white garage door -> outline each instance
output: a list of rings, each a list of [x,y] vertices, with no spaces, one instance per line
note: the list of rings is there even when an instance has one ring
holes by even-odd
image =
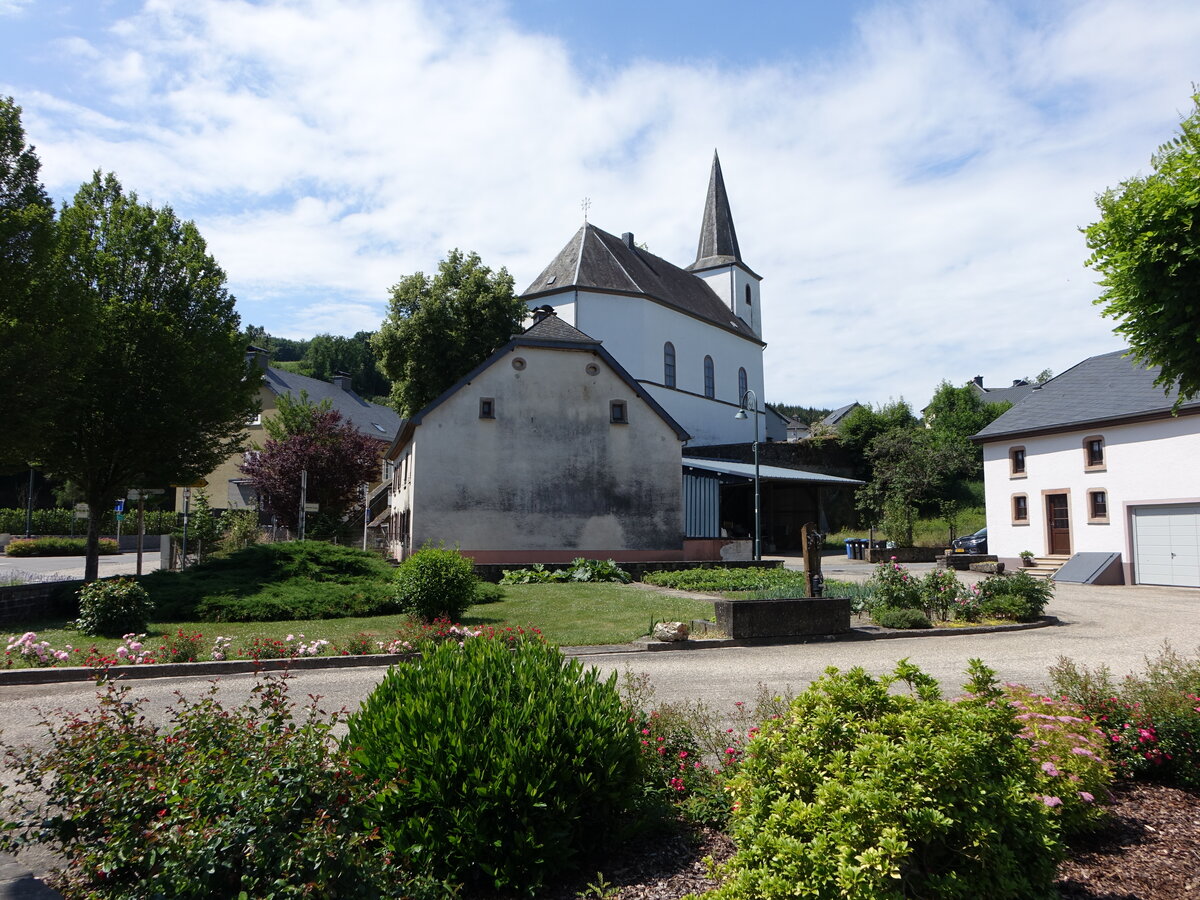
[[[1133,509],[1134,579],[1137,583],[1182,586],[1200,586],[1200,505],[1183,506],[1157,506],[1137,507]]]

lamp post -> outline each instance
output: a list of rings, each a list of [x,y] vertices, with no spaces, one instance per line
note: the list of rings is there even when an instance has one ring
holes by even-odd
[[[753,400],[752,410],[754,415],[754,439],[753,446],[754,470],[754,561],[761,561],[761,528],[760,495],[759,436],[759,423],[757,397],[753,389],[748,389],[741,397],[739,403],[740,407],[734,418],[740,420],[745,420],[747,416],[747,399]]]

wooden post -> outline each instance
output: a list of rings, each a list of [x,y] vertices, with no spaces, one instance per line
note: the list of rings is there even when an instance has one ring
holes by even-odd
[[[822,597],[824,583],[821,571],[821,552],[823,545],[824,535],[818,531],[816,523],[804,523],[802,530],[803,558],[805,576],[806,596],[811,597]]]

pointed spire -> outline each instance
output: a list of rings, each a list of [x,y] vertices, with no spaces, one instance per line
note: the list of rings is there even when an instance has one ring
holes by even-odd
[[[696,260],[688,269],[695,269],[741,261],[740,251],[717,151],[715,149],[700,235]]]

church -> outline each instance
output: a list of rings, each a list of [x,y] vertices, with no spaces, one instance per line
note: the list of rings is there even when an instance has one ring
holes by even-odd
[[[639,247],[632,232],[617,237],[586,222],[522,295],[532,307],[551,306],[560,319],[599,342],[691,436],[688,447],[753,441],[754,422],[734,418],[750,390],[758,402],[747,405],[749,412],[759,407],[759,435],[767,434],[764,407],[761,278],[742,259],[719,158],[714,154],[696,258],[684,269]]]
[[[719,160],[714,154],[695,261],[683,269],[639,246],[631,232],[616,236],[586,222],[523,293],[533,323],[404,424],[386,455],[395,473],[389,488],[389,542],[397,559],[430,542],[454,546],[480,563],[562,562],[580,556],[628,561],[749,559],[754,525],[755,467],[743,462],[703,458],[703,447],[747,445],[769,434],[764,400],[761,277],[743,261]],[[857,484],[849,479],[761,465],[763,552],[795,550],[803,522],[821,522],[822,489]]]

